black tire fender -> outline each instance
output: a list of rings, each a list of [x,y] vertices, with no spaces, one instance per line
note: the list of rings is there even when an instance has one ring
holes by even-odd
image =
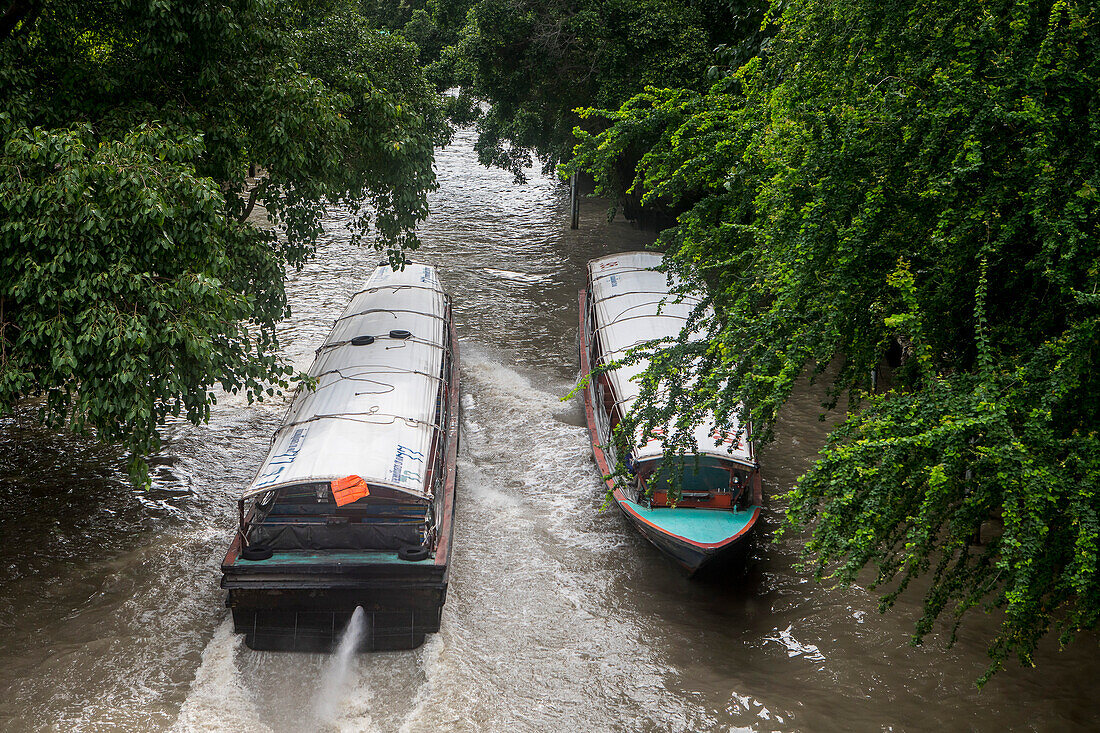
[[[272,548],[258,545],[251,545],[241,549],[240,557],[245,560],[252,561],[256,561],[269,559],[273,554]]]
[[[398,556],[401,560],[410,561],[421,561],[426,559],[430,556],[430,552],[429,548],[422,546],[417,546],[407,545],[401,547],[398,552]]]

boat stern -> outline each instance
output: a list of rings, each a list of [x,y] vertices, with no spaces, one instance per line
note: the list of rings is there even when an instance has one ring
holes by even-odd
[[[238,557],[223,564],[222,586],[228,590],[226,604],[232,613],[235,632],[244,634],[247,647],[258,650],[329,652],[335,648],[339,635],[357,606],[364,608],[366,629],[360,651],[377,651],[415,648],[423,643],[426,634],[438,631],[447,590],[447,571],[430,557],[419,561],[402,560],[397,553],[283,552],[261,560],[250,561]]]

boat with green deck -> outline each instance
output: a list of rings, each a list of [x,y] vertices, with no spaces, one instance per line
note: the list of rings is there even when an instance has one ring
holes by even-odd
[[[611,476],[619,457],[613,433],[638,397],[638,378],[648,365],[645,361],[599,370],[625,357],[631,348],[652,341],[677,337],[700,300],[690,295],[672,294],[666,275],[657,271],[662,255],[649,252],[627,252],[590,261],[587,288],[580,292],[580,360],[582,377],[588,381],[583,396],[594,457],[617,506],[642,535],[691,574],[743,560],[762,509],[762,483],[753,447],[739,424],[721,431],[705,421],[695,427],[696,452],[680,459],[678,488],[671,487],[668,466],[661,470],[665,449],[660,435],[634,435],[634,443],[623,458],[630,473],[629,482]]]
[[[239,526],[221,566],[235,629],[253,649],[330,651],[357,606],[365,610],[364,650],[414,648],[439,627],[446,596],[453,525],[459,414],[458,351],[449,301],[432,266],[411,264],[397,271],[384,264],[376,269],[332,328],[309,371],[315,384],[297,392],[257,474],[238,502]]]

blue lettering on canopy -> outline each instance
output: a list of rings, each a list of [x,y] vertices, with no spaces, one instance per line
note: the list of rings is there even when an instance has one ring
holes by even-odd
[[[401,476],[404,457],[399,449],[395,455],[392,471],[392,480],[397,483],[401,482]]]
[[[300,427],[292,435],[286,449],[282,452],[272,457],[268,464],[268,471],[257,478],[253,484],[254,488],[260,488],[277,482],[280,476],[287,467],[292,464],[303,446],[305,437],[308,431],[308,427]]]
[[[398,445],[397,450],[398,455],[406,456],[415,461],[423,463],[424,457],[423,453],[418,451],[414,451],[402,445]]]
[[[419,482],[421,474],[410,469],[404,469],[403,464],[406,457],[410,458],[413,461],[424,463],[424,453],[416,451],[402,445],[398,445],[392,469],[392,480],[397,483]]]
[[[308,427],[301,427],[294,432],[286,448],[283,452],[272,457],[268,465],[288,464],[292,463],[300,451],[303,444],[305,436],[308,431]]]

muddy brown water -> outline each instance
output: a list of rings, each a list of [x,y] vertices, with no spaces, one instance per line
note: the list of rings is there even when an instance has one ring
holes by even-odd
[[[282,397],[255,405],[223,395],[208,425],[171,424],[148,493],[129,487],[118,451],[36,428],[25,411],[0,421],[0,730],[68,730],[671,731],[1087,730],[1100,728],[1095,636],[1062,651],[1048,643],[1033,670],[1012,665],[981,692],[974,688],[994,621],[978,615],[949,650],[940,634],[918,649],[907,644],[920,599],[906,597],[890,615],[878,615],[873,593],[818,585],[795,569],[800,538],[759,543],[748,575],[730,582],[701,584],[687,580],[610,510],[600,512],[603,496],[577,401],[561,402],[575,378],[576,297],[588,258],[647,245],[653,235],[607,219],[602,203],[585,202],[580,231],[569,231],[567,189],[541,176],[518,187],[507,174],[477,166],[470,133],[463,133],[437,158],[440,183],[416,258],[437,265],[453,297],[462,341],[464,412],[454,563],[442,630],[416,651],[357,656],[340,690],[323,692],[336,712],[324,721],[314,715],[329,658],[321,655],[252,652],[230,633],[217,568],[234,526],[234,497],[250,479],[287,404]],[[380,257],[348,243],[342,211],[333,210],[317,257],[288,283],[294,314],[280,328],[286,355],[300,368],[308,367],[314,347]],[[817,389],[803,387],[783,414],[776,441],[760,450],[768,495],[784,492],[810,463],[824,436]],[[765,514],[767,536],[781,520],[782,502],[772,499]]]

